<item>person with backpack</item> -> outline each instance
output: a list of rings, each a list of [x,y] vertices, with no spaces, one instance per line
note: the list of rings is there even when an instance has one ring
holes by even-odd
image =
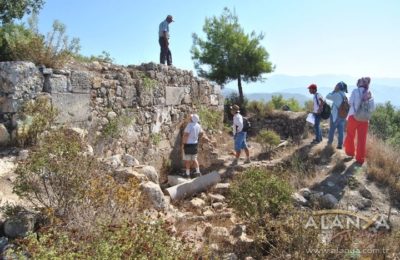
[[[338,138],[337,149],[342,149],[344,133],[344,128],[346,120],[348,109],[348,101],[345,93],[347,93],[347,84],[342,81],[337,83],[333,92],[330,93],[325,97],[333,102],[332,107],[330,118],[330,125],[328,139],[328,145],[332,145],[336,128],[338,131]]]
[[[249,123],[247,119],[243,117],[240,113],[240,108],[238,105],[234,105],[230,107],[230,111],[233,116],[233,128],[234,142],[235,152],[236,152],[234,161],[232,162],[232,166],[233,166],[237,165],[240,157],[241,151],[243,149],[244,149],[246,156],[245,164],[246,163],[251,163],[250,158],[249,151],[246,140]]]
[[[317,144],[321,142],[322,140],[322,132],[320,128],[321,114],[323,107],[324,101],[322,97],[317,91],[317,86],[316,84],[312,84],[307,88],[309,89],[309,93],[313,95],[313,113],[315,121],[314,124],[315,139],[310,143],[313,144]]]
[[[349,100],[350,108],[348,115],[347,133],[344,144],[346,154],[351,157],[356,157],[356,162],[360,165],[364,164],[366,153],[366,145],[369,122],[371,116],[374,108],[374,101],[369,87],[371,80],[369,77],[364,77],[357,80],[357,88],[353,90]],[[357,133],[357,146],[355,150],[355,137]]]

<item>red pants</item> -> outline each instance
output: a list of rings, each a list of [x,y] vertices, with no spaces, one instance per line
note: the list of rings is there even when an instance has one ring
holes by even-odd
[[[368,122],[357,121],[354,116],[350,116],[347,123],[347,132],[346,137],[344,143],[345,151],[348,156],[354,156],[356,153],[356,161],[361,164],[364,163],[366,154],[366,142],[368,130]],[[357,133],[357,149],[355,153],[355,146],[354,142],[356,133]]]

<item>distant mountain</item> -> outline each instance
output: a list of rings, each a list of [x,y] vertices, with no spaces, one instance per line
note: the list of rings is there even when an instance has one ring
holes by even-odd
[[[251,100],[262,100],[260,99],[270,100],[271,96],[281,94],[284,98],[288,98],[292,97],[299,101],[300,104],[304,104],[304,100],[312,99],[308,91],[307,87],[312,83],[318,84],[318,92],[325,96],[332,91],[337,82],[342,81],[346,82],[348,85],[349,95],[356,86],[355,86],[357,79],[347,75],[327,75],[305,76],[272,75],[262,82],[243,84],[243,90],[247,98]],[[394,105],[400,107],[400,78],[372,78],[371,87],[376,103],[384,103],[389,101]],[[229,83],[223,91],[224,95],[227,93],[237,92],[236,82]]]
[[[300,105],[304,105],[305,102],[310,99],[310,97],[300,94],[295,93],[279,92],[275,92],[273,93],[255,93],[245,94],[245,96],[248,100],[253,101],[253,100],[260,101],[269,102],[272,98],[272,96],[276,96],[281,95],[284,99],[288,99],[293,98],[298,101]],[[236,92],[235,90],[228,88],[224,88],[222,92],[223,96],[227,97],[231,94]]]

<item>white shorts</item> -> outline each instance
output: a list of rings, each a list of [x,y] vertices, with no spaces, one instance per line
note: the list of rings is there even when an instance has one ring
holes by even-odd
[[[183,160],[186,161],[192,161],[197,160],[197,154],[183,154]]]

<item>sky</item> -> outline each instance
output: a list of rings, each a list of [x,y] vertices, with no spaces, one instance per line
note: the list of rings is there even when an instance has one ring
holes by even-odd
[[[125,65],[146,63],[159,61],[158,27],[168,14],[173,15],[175,21],[170,24],[170,47],[173,59],[173,65],[181,69],[194,70],[190,50],[192,46],[192,34],[195,33],[205,40],[202,28],[207,17],[220,16],[224,7],[234,10],[239,18],[239,22],[246,33],[264,33],[265,37],[261,42],[270,55],[270,60],[276,67],[273,74],[300,75],[309,76],[323,74],[340,74],[353,76],[390,77],[400,78],[400,29],[400,0],[232,0],[106,0],[47,0],[39,15],[39,31],[44,34],[50,31],[53,22],[56,18],[67,26],[67,36],[80,38],[81,53],[88,56],[101,54],[103,50],[108,52],[117,64]]]

